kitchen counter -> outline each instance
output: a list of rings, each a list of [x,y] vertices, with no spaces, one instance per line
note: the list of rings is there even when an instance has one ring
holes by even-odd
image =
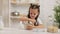
[[[55,33],[51,33],[44,31],[46,32],[41,31],[35,32],[37,31],[29,30],[24,30],[13,28],[2,28],[4,29],[0,29],[0,34],[60,34],[60,30],[59,28],[59,32]]]

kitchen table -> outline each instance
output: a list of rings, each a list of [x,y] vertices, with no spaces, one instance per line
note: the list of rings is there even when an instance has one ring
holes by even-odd
[[[59,31],[56,33],[50,33],[46,31],[38,31],[38,32],[31,30],[24,30],[13,28],[2,28],[4,29],[0,29],[0,34],[60,34],[60,28]]]

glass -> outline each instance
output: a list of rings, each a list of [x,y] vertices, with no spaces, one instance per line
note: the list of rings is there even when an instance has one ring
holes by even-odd
[[[54,22],[54,20],[52,16],[49,16],[49,20],[47,24],[47,32],[52,32],[50,33],[54,32],[52,33],[57,32],[58,32],[58,23]]]
[[[51,25],[47,28],[47,32],[49,32],[53,33],[58,32],[58,25],[60,24],[56,23],[53,23],[53,25]]]

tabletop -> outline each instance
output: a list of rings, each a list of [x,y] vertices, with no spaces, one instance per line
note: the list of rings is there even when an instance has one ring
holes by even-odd
[[[40,31],[28,30],[24,30],[13,28],[2,28],[4,29],[0,29],[0,34],[59,34],[60,32],[60,28],[59,31],[56,33],[50,33],[46,31]]]

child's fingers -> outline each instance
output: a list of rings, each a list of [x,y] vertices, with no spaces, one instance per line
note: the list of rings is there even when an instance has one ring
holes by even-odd
[[[26,17],[21,17],[20,20],[23,21],[28,21],[28,18]]]
[[[33,19],[30,21],[35,22],[37,21]]]

